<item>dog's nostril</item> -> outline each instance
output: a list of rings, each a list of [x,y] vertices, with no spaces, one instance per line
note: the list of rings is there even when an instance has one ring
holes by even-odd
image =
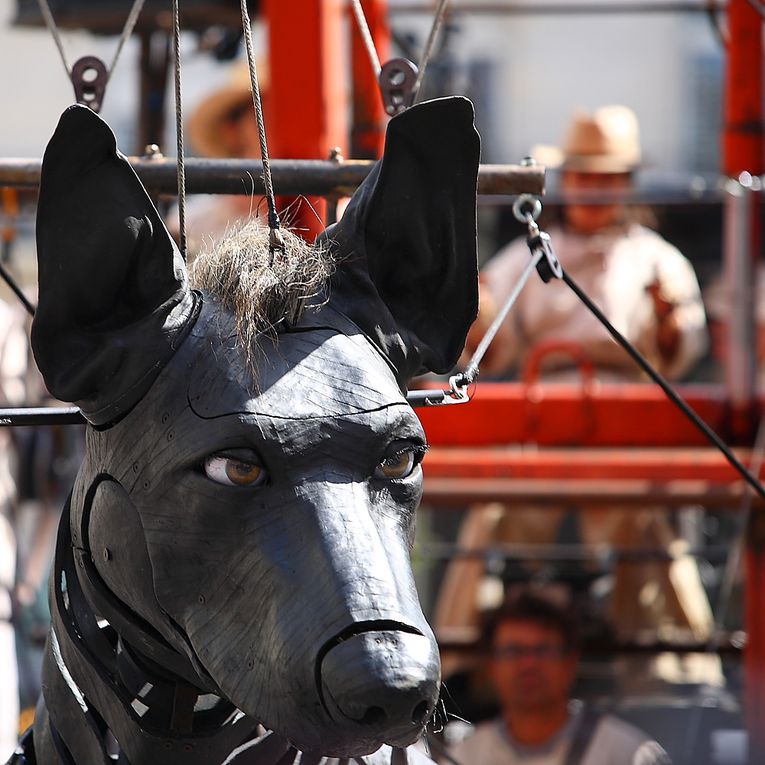
[[[384,710],[378,706],[372,706],[367,709],[361,720],[362,723],[368,725],[382,725],[386,720],[387,716]]]
[[[412,713],[412,723],[417,726],[424,725],[429,715],[429,710],[428,703],[423,700],[415,707]]]

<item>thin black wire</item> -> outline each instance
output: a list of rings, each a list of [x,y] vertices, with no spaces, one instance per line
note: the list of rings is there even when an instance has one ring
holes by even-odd
[[[601,311],[595,303],[584,293],[570,276],[563,270],[562,279],[600,322],[614,339],[630,356],[651,379],[662,389],[665,394],[706,437],[712,443],[721,451],[728,461],[761,498],[765,499],[765,489],[762,485],[745,467],[722,440],[687,404],[634,346],[626,340]]]
[[[4,266],[0,262],[0,276],[19,299],[27,311],[31,316],[35,316],[35,307],[29,300],[11,275]]]

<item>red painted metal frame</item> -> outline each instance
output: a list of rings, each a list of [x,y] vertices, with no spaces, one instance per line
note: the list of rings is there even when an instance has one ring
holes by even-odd
[[[435,504],[461,506],[477,501],[525,501],[551,506],[564,500],[593,505],[617,502],[638,505],[657,501],[672,507],[690,504],[735,508],[746,490],[739,474],[655,386],[638,384],[605,385],[584,390],[568,385],[505,383],[479,383],[470,405],[417,410],[431,445],[425,464],[425,499]],[[689,386],[681,390],[684,400],[723,437],[727,411],[724,388],[717,386]],[[748,463],[748,450],[741,448],[738,457]]]
[[[384,109],[376,74],[373,70],[366,47],[363,42],[356,20],[350,15],[349,22],[351,26],[351,41],[353,117],[351,139],[351,150],[353,159],[378,159],[382,154],[384,145],[385,129],[388,119]],[[390,31],[387,18],[387,0],[362,0],[362,7],[382,65],[390,58]]]
[[[332,148],[339,147],[346,154],[348,130],[347,68],[344,56],[346,46],[343,36],[345,13],[343,0],[290,0],[264,0],[261,11],[268,25],[270,83],[269,92],[270,123],[268,127],[269,150],[273,158],[310,159],[327,159]],[[292,204],[285,220],[311,240],[323,229],[326,204],[321,198],[310,197],[308,203],[290,198],[280,198],[279,208]]]
[[[727,12],[728,39],[725,90],[725,125],[723,139],[723,169],[726,175],[737,178],[744,170],[756,176],[765,172],[765,131],[763,125],[763,23],[755,5],[746,0],[730,0]],[[747,538],[745,617],[748,639],[745,660],[746,681],[745,706],[749,736],[749,762],[765,762],[765,673],[765,556],[765,522],[757,515]],[[751,251],[753,259],[761,255],[761,233],[758,215],[752,215]]]
[[[472,401],[466,405],[418,410],[432,446],[503,446],[509,444],[534,444],[538,446],[615,447],[707,447],[709,442],[665,396],[658,387],[648,384],[619,384],[582,386],[540,383],[530,386],[520,383],[483,383],[477,385]],[[681,388],[680,393],[686,401],[721,437],[726,438],[727,407],[723,387],[711,385],[694,385]]]

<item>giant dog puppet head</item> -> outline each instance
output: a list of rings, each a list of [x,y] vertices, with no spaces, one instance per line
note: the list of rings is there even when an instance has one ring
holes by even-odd
[[[420,105],[390,121],[384,157],[357,192],[342,219],[321,237],[337,264],[328,284],[297,321],[281,321],[276,337],[259,336],[255,354],[246,353],[232,313],[213,292],[190,288],[182,259],[108,127],[86,107],[66,110],[44,156],[38,222],[40,298],[33,328],[33,349],[50,391],[60,399],[78,403],[89,422],[86,453],[60,533],[53,589],[54,622],[43,684],[53,743],[79,762],[100,762],[107,727],[132,765],[144,765],[162,744],[167,761],[220,762],[220,730],[227,730],[229,750],[252,737],[255,720],[304,751],[340,757],[364,756],[385,744],[404,748],[418,738],[435,707],[440,685],[437,647],[417,601],[409,560],[415,509],[421,493],[424,434],[404,395],[406,380],[423,369],[443,373],[455,363],[476,310],[475,197],[479,145],[468,100],[453,97]],[[76,736],[66,734],[79,715],[88,720]]]

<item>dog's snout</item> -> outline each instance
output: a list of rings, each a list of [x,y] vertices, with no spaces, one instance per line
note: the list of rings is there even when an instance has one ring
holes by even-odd
[[[440,683],[440,667],[437,650],[433,640],[425,635],[397,630],[373,630],[356,634],[332,647],[323,657],[319,669],[322,696],[328,713],[338,722],[355,724],[367,728],[368,732],[386,743],[403,746],[413,743],[419,736],[436,705]]]

